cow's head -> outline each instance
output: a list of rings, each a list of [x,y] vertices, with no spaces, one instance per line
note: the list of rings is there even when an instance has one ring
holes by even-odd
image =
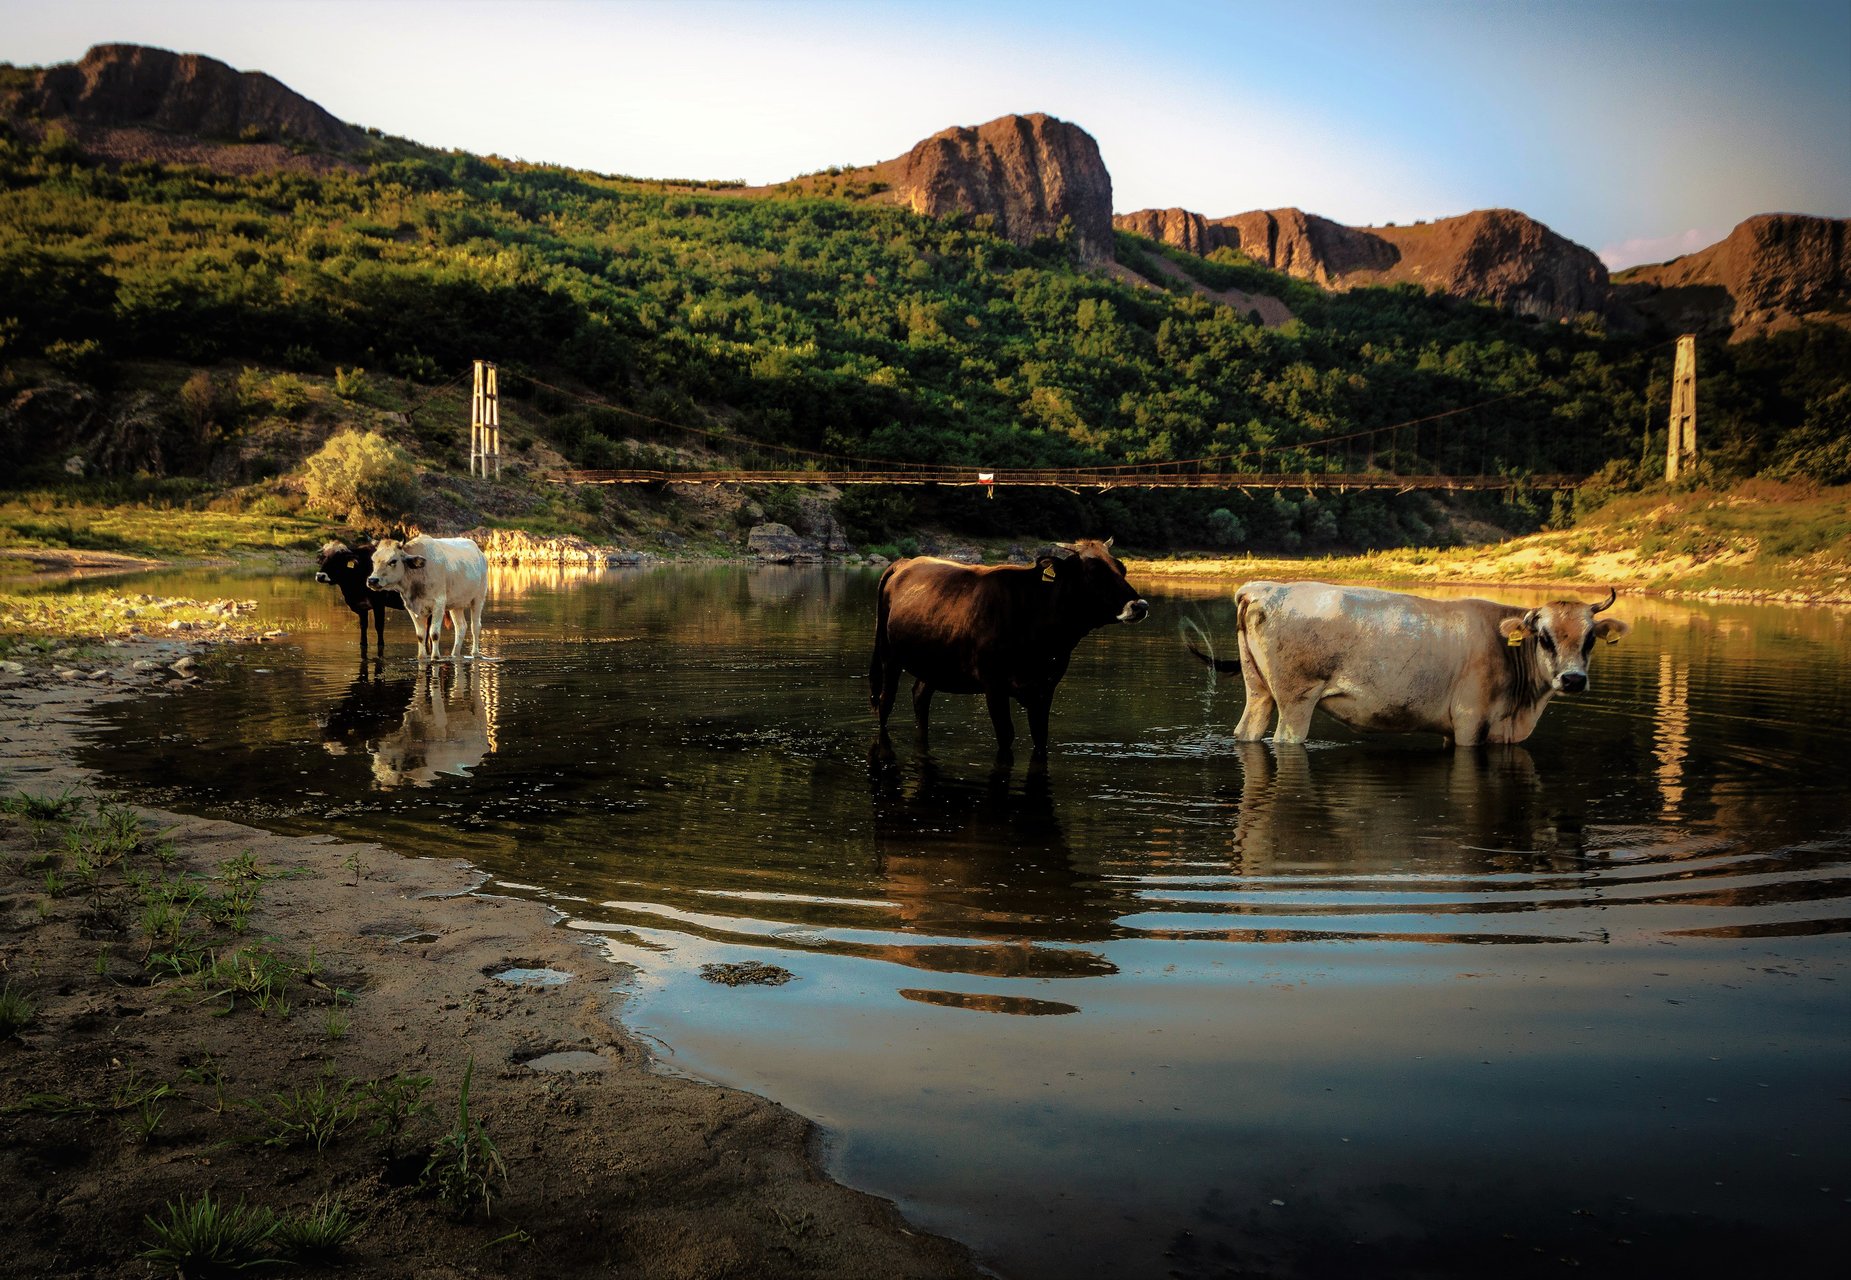
[[[343,542],[336,540],[325,544],[317,554],[318,570],[314,577],[317,582],[338,585],[340,581],[356,582],[370,573],[370,557],[374,549],[369,544],[352,549]]]
[[[1111,553],[1112,538],[1104,541],[1088,540],[1047,545],[1038,551],[1036,562],[1044,588],[1056,592],[1057,611],[1090,628],[1109,624],[1139,622],[1148,615],[1149,606],[1128,583],[1124,564]]]
[[[339,564],[342,559],[352,555],[351,549],[343,542],[335,540],[327,542],[318,552],[316,558],[318,567],[315,576],[315,581],[326,584],[334,581],[329,572],[331,566]]]
[[[1534,666],[1540,683],[1551,691],[1577,693],[1589,687],[1587,664],[1596,639],[1614,643],[1631,630],[1629,624],[1619,619],[1595,617],[1612,605],[1618,593],[1611,588],[1607,600],[1596,605],[1577,601],[1554,601],[1519,616],[1505,617],[1499,624],[1499,630],[1510,647],[1522,649]]]
[[[399,590],[407,583],[407,575],[424,568],[426,561],[425,556],[408,553],[407,545],[392,539],[382,539],[374,549],[371,572],[367,579],[367,587],[377,590]]]

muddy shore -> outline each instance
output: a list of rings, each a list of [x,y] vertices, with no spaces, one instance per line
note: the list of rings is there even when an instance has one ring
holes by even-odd
[[[108,796],[108,781],[74,764],[90,708],[105,699],[168,696],[184,640],[140,638],[106,651],[107,677],[61,678],[45,665],[0,678],[0,796],[80,794],[86,805],[57,819],[14,809],[0,816],[0,980],[31,1008],[23,1030],[0,1041],[0,1206],[14,1228],[7,1271],[18,1276],[145,1276],[164,1268],[141,1258],[167,1205],[202,1196],[298,1215],[337,1199],[360,1228],[332,1257],[291,1267],[361,1276],[960,1277],[982,1275],[961,1246],[911,1230],[892,1204],[830,1182],[817,1165],[818,1132],[805,1120],[763,1098],[655,1071],[649,1049],[619,1023],[625,974],[540,904],[482,894],[467,864],[400,856],[354,831],[351,844],[136,808],[144,838],[99,872],[75,852]],[[215,965],[258,956],[280,976],[269,1001],[200,972],[162,971],[145,901],[159,878],[198,887],[200,943]],[[428,1183],[428,1155],[457,1120],[459,1087],[473,1060],[469,1106],[506,1162],[488,1213],[447,1208]],[[367,1132],[368,1110],[332,1120],[323,1146],[296,1129],[305,1098],[379,1098],[381,1084],[426,1078],[427,1107],[386,1137]],[[256,902],[248,917],[220,912],[240,864]],[[513,967],[572,975],[553,985],[513,983],[494,976]]]

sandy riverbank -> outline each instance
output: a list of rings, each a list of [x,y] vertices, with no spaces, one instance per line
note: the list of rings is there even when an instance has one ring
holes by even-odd
[[[303,1214],[334,1196],[361,1227],[327,1269],[354,1276],[951,1277],[980,1275],[961,1247],[911,1231],[891,1204],[829,1182],[815,1163],[816,1134],[810,1123],[762,1098],[653,1071],[649,1050],[616,1021],[624,977],[590,943],[557,926],[543,904],[469,893],[477,879],[464,864],[402,857],[375,844],[280,836],[240,825],[135,809],[144,836],[99,869],[80,852],[98,813],[95,800],[75,815],[0,814],[0,979],[32,1008],[23,1032],[0,1042],[0,1212],[13,1227],[8,1272],[23,1276],[147,1276],[148,1216],[184,1196]],[[107,782],[73,763],[91,708],[102,699],[172,696],[152,683],[184,649],[179,640],[142,638],[105,651],[108,678],[61,679],[40,665],[0,682],[0,794],[107,796]],[[433,1142],[456,1123],[459,1083],[473,1058],[471,1105],[507,1165],[489,1215],[461,1219],[419,1184]],[[150,914],[151,883],[186,886],[194,948],[214,962],[177,977]],[[368,1134],[386,1097],[412,1097],[420,1076],[431,1114],[411,1117],[396,1135]],[[515,985],[490,976],[512,966],[574,975],[560,986]],[[318,1150],[302,1120],[325,1110],[330,1139]],[[247,919],[225,909],[236,883],[255,898]],[[546,1054],[568,1054],[562,1071],[527,1065]],[[247,850],[260,880],[236,873]]]

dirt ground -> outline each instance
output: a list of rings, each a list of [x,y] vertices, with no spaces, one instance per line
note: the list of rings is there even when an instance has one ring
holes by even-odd
[[[891,1204],[832,1183],[818,1170],[811,1124],[756,1096],[657,1073],[644,1046],[615,1021],[623,974],[534,903],[469,893],[476,880],[465,865],[148,810],[113,810],[102,782],[71,763],[88,705],[105,698],[163,696],[173,674],[131,665],[174,662],[183,647],[173,640],[142,640],[108,651],[109,677],[63,679],[35,667],[0,678],[0,795],[13,798],[0,818],[0,983],[31,1006],[23,1030],[0,1039],[0,1218],[10,1225],[6,1274],[22,1276],[145,1276],[177,1269],[143,1257],[169,1204],[204,1195],[299,1216],[336,1198],[360,1228],[334,1256],[290,1267],[359,1276],[958,1277],[983,1275],[960,1246],[910,1230]],[[473,1060],[469,1108],[505,1162],[506,1178],[488,1177],[492,1212],[449,1208],[428,1184],[427,1161],[458,1123],[459,1086]],[[17,795],[56,796],[69,787],[88,799],[73,813],[29,813]],[[512,966],[572,974],[560,985],[516,985],[491,976]],[[527,1065],[552,1053],[569,1053],[565,1071]]]

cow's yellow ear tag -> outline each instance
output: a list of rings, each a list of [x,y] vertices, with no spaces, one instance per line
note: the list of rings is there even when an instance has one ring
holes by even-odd
[[[1055,580],[1055,567],[1053,562],[1049,561],[1043,565],[1041,576],[1041,580],[1045,582],[1051,582]]]
[[[357,564],[356,560],[350,558],[346,563],[346,568],[351,569],[355,568]]]
[[[1512,648],[1521,647],[1525,639],[1525,633],[1521,631],[1517,631],[1507,636],[1507,646]]]

